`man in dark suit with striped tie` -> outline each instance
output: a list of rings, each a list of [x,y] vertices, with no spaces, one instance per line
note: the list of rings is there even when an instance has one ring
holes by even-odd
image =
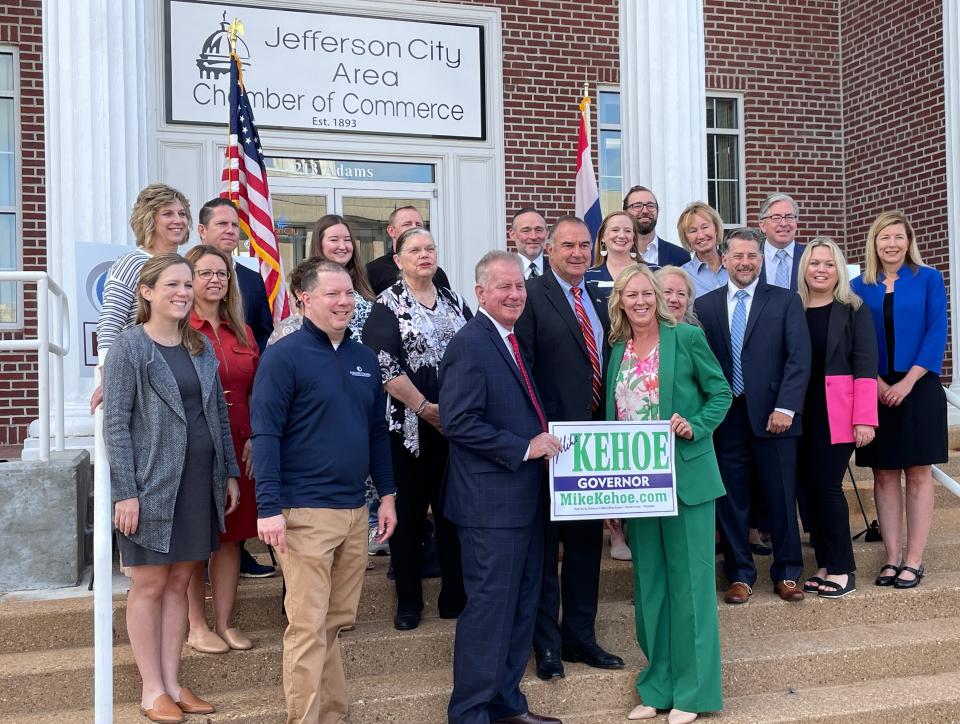
[[[476,266],[478,314],[453,337],[439,367],[441,425],[451,446],[445,492],[444,515],[458,527],[467,604],[458,619],[454,658],[454,685],[448,708],[449,724],[561,724],[559,719],[531,713],[519,686],[529,655],[541,583],[546,460],[559,452],[559,440],[546,432],[547,424],[541,400],[522,361],[513,328],[524,307],[527,292],[518,257],[502,250],[487,253]]]
[[[543,398],[545,414],[550,422],[603,420],[603,371],[608,354],[609,318],[605,301],[593,284],[587,284],[583,277],[591,262],[593,239],[584,222],[573,215],[559,218],[549,233],[546,248],[552,267],[541,276],[527,281],[527,305],[517,324],[517,336],[536,385]],[[544,577],[534,642],[538,677],[547,680],[565,676],[562,661],[582,662],[597,668],[622,668],[624,660],[603,650],[597,643],[595,629],[603,539],[602,520],[547,522],[545,538]],[[558,550],[563,543],[562,572],[558,575]]]

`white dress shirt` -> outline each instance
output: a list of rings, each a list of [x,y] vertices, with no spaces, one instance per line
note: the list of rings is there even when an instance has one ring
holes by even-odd
[[[779,263],[776,257],[777,252],[781,249],[768,242],[763,243],[764,265],[767,283],[773,285],[775,280]],[[787,288],[790,288],[793,272],[793,264],[796,242],[792,241],[783,249],[787,254]]]
[[[536,265],[539,275],[542,276],[544,272],[544,255],[542,252],[536,259],[531,260],[522,254],[518,254],[523,264],[524,279],[529,279],[530,277],[531,266]]]
[[[643,259],[649,264],[655,265],[659,265],[658,259],[659,261],[658,247],[659,237],[655,235],[653,239],[651,240],[642,254]]]

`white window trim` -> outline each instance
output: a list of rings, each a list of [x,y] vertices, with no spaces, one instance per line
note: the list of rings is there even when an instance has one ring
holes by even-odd
[[[724,229],[727,230],[747,226],[748,211],[746,205],[745,141],[744,112],[744,97],[742,93],[738,93],[726,91],[718,91],[707,89],[705,100],[712,98],[731,98],[737,100],[738,122],[738,129],[719,129],[707,128],[704,134],[729,135],[738,135],[739,206],[741,211],[740,223],[724,223]]]
[[[19,51],[15,46],[0,45],[0,53],[13,55],[13,94],[0,90],[0,97],[14,99],[14,137],[13,141],[14,157],[14,206],[0,206],[0,212],[13,213],[15,217],[14,232],[14,253],[16,261],[16,271],[21,271],[23,267],[23,249],[22,245],[23,231],[22,187],[22,151],[20,65]],[[22,283],[17,283],[18,291],[14,297],[19,300],[16,310],[16,319],[12,322],[0,322],[0,331],[19,330],[24,327],[24,316],[23,287]]]

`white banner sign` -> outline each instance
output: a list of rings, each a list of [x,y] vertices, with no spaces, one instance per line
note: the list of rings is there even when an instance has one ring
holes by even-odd
[[[180,0],[166,0],[166,118],[171,123],[227,124],[229,101],[229,47],[227,27],[234,18],[242,20],[245,33],[237,42],[257,126],[266,127],[484,139],[483,28],[474,26]]]

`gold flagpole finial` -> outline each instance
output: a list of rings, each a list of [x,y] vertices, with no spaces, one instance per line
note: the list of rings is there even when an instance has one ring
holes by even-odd
[[[238,18],[234,18],[227,28],[231,52],[235,52],[236,47],[237,35],[244,35],[244,25]]]

